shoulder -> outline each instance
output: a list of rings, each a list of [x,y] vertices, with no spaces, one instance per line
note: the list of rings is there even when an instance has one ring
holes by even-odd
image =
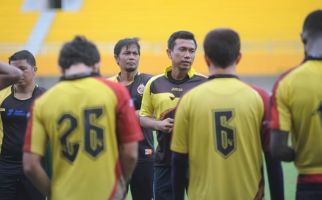
[[[302,63],[301,65],[291,68],[285,72],[280,75],[275,82],[273,88],[273,93],[275,93],[278,88],[279,87],[284,84],[292,80],[296,74],[297,71],[302,68],[303,65],[305,65],[305,63]]]
[[[107,86],[107,87],[111,89],[116,93],[122,93],[128,90],[123,85],[117,82],[115,82],[111,80],[107,79],[103,77],[97,77],[93,78],[95,79]]]
[[[0,91],[0,103],[7,97],[11,94],[11,87],[13,86],[9,86],[1,90]]]
[[[205,75],[197,72],[194,74],[194,76],[199,78],[201,79],[205,79],[209,78]]]
[[[119,102],[123,102],[122,101],[130,98],[130,95],[127,89],[124,85],[117,82],[110,81],[103,77],[97,77],[93,78],[95,79],[102,83],[106,85],[107,88],[111,89]]]
[[[208,80],[208,78],[204,75],[199,73],[195,73],[191,78],[192,81],[204,82]]]
[[[196,86],[190,89],[184,94],[182,98],[190,98],[188,99],[192,98],[192,99],[194,98],[199,99],[200,102],[200,96],[203,96],[203,92],[209,88],[210,86],[211,88],[211,83],[205,81],[204,83],[196,85]]]
[[[241,87],[245,88],[244,92],[248,91],[247,95],[251,97],[251,96],[256,95],[254,96],[260,97],[261,100],[266,101],[268,98],[269,100],[269,93],[267,91],[260,87],[241,80],[240,79],[240,83],[244,86]]]
[[[153,77],[152,75],[144,73],[140,73],[138,76],[143,79],[146,80],[148,80]]]
[[[149,80],[151,79],[152,75],[143,73],[139,73],[135,78],[134,82],[138,84],[142,84],[146,85]]]
[[[118,82],[118,78],[117,80],[118,75],[116,75],[106,78],[107,79],[114,82]]]
[[[161,75],[157,75],[153,76],[145,83],[144,90],[145,95],[142,96],[148,96],[146,95],[150,94],[150,92],[154,91],[157,85],[162,85],[166,82],[163,81],[167,80],[163,74],[159,74]]]
[[[38,106],[43,104],[47,104],[48,100],[48,99],[52,99],[52,100],[56,99],[60,96],[61,92],[55,92],[55,94],[53,95],[51,95],[52,92],[56,90],[57,86],[60,84],[59,82],[53,86],[49,89],[48,90],[42,87],[37,86],[35,89],[33,93],[34,104]]]
[[[262,88],[258,86],[245,82],[243,82],[259,94],[260,96],[265,102],[268,101],[270,96],[268,92]]]
[[[12,85],[9,86],[0,90],[0,94],[7,93],[8,91],[11,92]]]
[[[183,107],[186,109],[190,109],[194,107],[196,105],[200,104],[200,97],[206,96],[204,94],[205,90],[207,90],[207,85],[205,84],[201,84],[197,86],[192,88],[185,93],[184,94],[180,99],[178,105],[183,108]]]
[[[37,86],[35,89],[35,95],[38,96],[44,93],[45,91],[46,93],[46,88],[40,87]]]
[[[153,81],[166,78],[164,75],[165,74],[157,74],[159,75],[155,75],[150,78],[149,82],[153,82]]]
[[[159,75],[152,76],[147,83],[147,85],[151,85],[152,83],[162,81],[162,80],[167,79],[163,74],[159,74]]]

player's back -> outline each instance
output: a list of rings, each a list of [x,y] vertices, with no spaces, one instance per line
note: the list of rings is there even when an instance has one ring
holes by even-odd
[[[116,130],[116,112],[118,105],[118,97],[116,92],[119,85],[99,78],[88,77],[75,80],[65,80],[60,82],[41,97],[36,103],[39,109],[39,113],[49,138],[52,150],[53,165],[52,190],[52,199],[86,200],[91,199],[107,199],[119,189],[120,171]]]
[[[296,153],[295,163],[300,173],[303,174],[322,173],[322,147],[321,143],[322,139],[322,60],[308,60],[298,67],[283,76],[281,80],[277,82],[273,97],[274,102],[277,107],[273,107],[276,112],[273,112],[274,122],[273,127],[285,131],[290,131],[293,136],[293,147]]]
[[[263,187],[261,170],[262,168],[262,153],[260,130],[264,111],[263,102],[259,94],[249,86],[233,76],[222,77],[211,80],[194,89],[185,97],[190,105],[188,116],[190,120],[188,148],[189,148],[189,172],[190,176],[189,193],[189,199],[217,199],[221,200],[234,199],[255,199],[256,196],[261,197]]]

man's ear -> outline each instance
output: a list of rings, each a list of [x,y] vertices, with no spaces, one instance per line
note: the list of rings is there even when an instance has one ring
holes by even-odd
[[[117,64],[119,65],[118,58],[119,57],[115,54],[114,53],[114,58]]]
[[[38,69],[35,65],[34,67],[34,71],[35,73]]]
[[[206,62],[208,68],[211,64],[211,61],[207,55],[204,55],[205,62]]]
[[[59,70],[62,75],[66,74],[65,73],[65,70],[61,67],[58,67]]]
[[[306,35],[303,31],[300,35],[302,43],[305,45],[307,42],[306,36],[307,34]]]
[[[100,62],[99,62],[93,65],[93,72],[95,73],[99,73],[100,71]]]
[[[236,59],[236,63],[235,61],[236,65],[239,64],[240,61],[242,57],[242,54],[240,52]]]
[[[172,60],[171,49],[167,49],[166,51],[168,56],[168,58]]]

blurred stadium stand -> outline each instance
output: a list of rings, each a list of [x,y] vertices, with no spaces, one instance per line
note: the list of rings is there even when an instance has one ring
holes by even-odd
[[[322,7],[322,0],[272,0],[268,1],[248,0],[204,0],[196,2],[195,0],[143,0],[139,1],[125,0],[110,1],[102,0],[63,0],[63,9],[52,11],[43,10],[33,11],[23,11],[23,6],[28,1],[30,8],[32,3],[41,2],[35,0],[1,0],[0,15],[0,24],[2,28],[0,35],[0,58],[3,62],[15,51],[26,47],[36,49],[36,55],[39,69],[38,75],[42,77],[56,77],[59,73],[57,62],[58,52],[63,42],[72,39],[76,34],[84,35],[98,45],[102,56],[102,71],[106,76],[119,72],[112,54],[115,41],[125,37],[140,37],[142,45],[140,71],[154,74],[161,73],[165,67],[170,64],[166,54],[166,42],[171,33],[178,30],[189,30],[195,33],[199,46],[194,66],[198,71],[207,74],[207,69],[203,60],[202,43],[205,34],[211,29],[218,27],[231,27],[239,32],[242,40],[242,48],[243,58],[238,68],[239,73],[246,76],[276,76],[287,69],[300,63],[303,58],[303,51],[299,37],[304,17],[311,11]],[[45,12],[53,12],[52,20],[48,20],[48,30],[44,31],[43,39],[39,39],[35,30]],[[78,6],[77,9],[64,9],[64,1]],[[40,48],[32,48],[33,44],[38,45]]]
[[[37,21],[39,16],[39,12],[30,12],[26,13],[21,11],[21,7],[23,3],[23,0],[0,0],[0,25],[1,29],[0,34],[0,57],[2,61],[5,61],[9,55],[16,51],[20,50],[24,48],[25,44],[33,30],[34,26]]]

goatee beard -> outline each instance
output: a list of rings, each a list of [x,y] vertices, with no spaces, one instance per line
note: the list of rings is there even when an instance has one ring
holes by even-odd
[[[126,68],[125,70],[128,72],[134,72],[136,69],[136,67],[132,67],[134,68]]]

